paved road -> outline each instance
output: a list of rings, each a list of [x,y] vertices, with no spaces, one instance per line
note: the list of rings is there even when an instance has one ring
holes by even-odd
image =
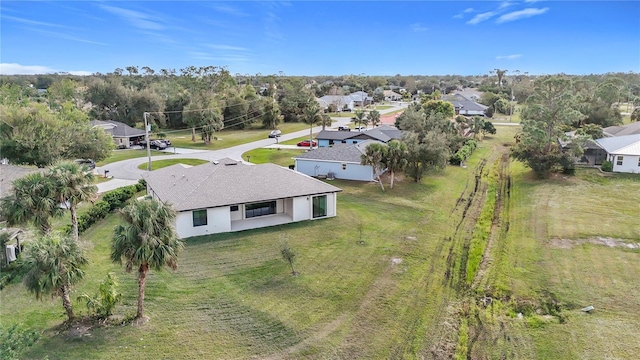
[[[276,144],[280,141],[285,141],[309,135],[309,130],[303,130],[292,133],[284,134],[277,140],[269,138],[224,149],[216,150],[203,150],[183,149],[179,148],[175,149],[175,153],[180,155],[181,158],[195,158],[209,161],[218,160],[224,158],[230,158],[236,160],[242,160],[242,154],[253,149],[260,148]],[[97,168],[98,174],[104,174],[106,169],[109,175],[116,179],[139,180],[146,171],[138,169],[139,165],[147,162],[149,158],[143,157],[113,163]],[[348,125],[351,121],[350,117],[333,117],[334,122],[330,128]],[[163,155],[153,156],[152,160],[159,160],[175,158],[173,153],[174,148],[164,150],[172,155]],[[402,103],[389,109],[379,110],[382,115],[408,106],[408,103]],[[313,133],[320,132],[321,126],[313,128]],[[106,183],[111,183],[113,180]]]

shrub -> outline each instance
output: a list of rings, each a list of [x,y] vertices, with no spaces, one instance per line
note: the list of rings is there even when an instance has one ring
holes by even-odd
[[[105,318],[112,315],[113,311],[118,303],[121,302],[122,294],[117,291],[118,284],[117,279],[114,273],[110,272],[100,284],[98,293],[94,297],[84,294],[78,297],[77,301],[85,301],[88,310],[96,315],[100,318]]]
[[[38,331],[30,330],[21,325],[13,325],[7,329],[1,328],[0,331],[0,357],[3,359],[19,359],[22,352],[34,344],[40,338],[40,334]]]
[[[604,161],[601,166],[602,171],[608,172],[612,172],[613,168],[613,162],[611,161]]]

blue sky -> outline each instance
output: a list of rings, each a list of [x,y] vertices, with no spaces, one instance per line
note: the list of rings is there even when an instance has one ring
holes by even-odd
[[[480,75],[496,68],[539,74],[567,73],[571,74],[640,71],[640,1],[369,1],[294,1],[282,2],[248,1],[215,2],[211,1],[19,1],[3,0],[0,6],[0,72],[4,74],[20,73],[24,74],[62,71],[80,74],[105,73],[132,65],[179,70],[187,66],[225,66],[232,73],[250,74],[325,75],[365,74],[370,75],[443,75],[447,74]]]

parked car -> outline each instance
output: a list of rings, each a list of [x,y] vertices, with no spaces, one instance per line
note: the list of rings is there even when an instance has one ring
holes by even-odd
[[[91,159],[76,159],[75,162],[88,168],[92,170],[95,169],[96,165],[94,161]]]
[[[351,131],[351,128],[348,126],[339,126],[338,129],[340,131]]]
[[[305,140],[300,142],[299,143],[298,141],[297,146],[302,147],[308,147],[310,146],[310,142],[309,140]],[[312,141],[312,147],[316,147],[317,146],[317,142],[316,141]]]
[[[270,138],[276,138],[281,136],[281,130],[273,130],[273,132],[272,130],[268,136]]]
[[[366,130],[366,127],[355,127],[354,130],[355,131],[361,132]]]
[[[172,145],[170,141],[171,140],[165,139],[156,139],[158,140],[153,140],[151,141],[156,141],[164,143],[166,146],[167,147],[171,147]]]
[[[159,140],[151,140],[149,144],[149,148],[151,149],[155,149],[162,150],[167,148],[167,146],[163,141]],[[138,145],[142,146],[143,149],[146,149],[148,143],[144,140],[141,141],[139,141]]]

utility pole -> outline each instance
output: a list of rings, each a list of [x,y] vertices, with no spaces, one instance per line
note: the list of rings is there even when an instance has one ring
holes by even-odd
[[[143,114],[144,118],[145,134],[146,143],[148,160],[148,164],[147,171],[151,171],[152,170],[152,166],[150,148],[150,142],[149,135],[150,127],[148,121],[148,112],[144,112]]]

